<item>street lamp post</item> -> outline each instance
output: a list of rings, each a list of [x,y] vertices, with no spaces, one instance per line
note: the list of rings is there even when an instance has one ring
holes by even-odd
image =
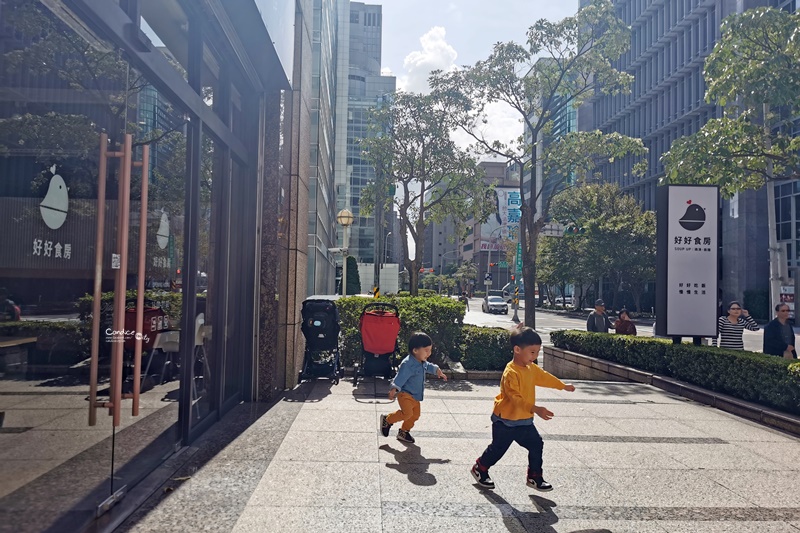
[[[347,261],[349,242],[349,229],[355,219],[353,213],[346,208],[339,211],[336,218],[337,222],[343,227],[343,245],[342,254],[343,258],[342,281],[342,297],[346,296],[347,292]]]
[[[386,235],[384,243],[383,264],[382,265],[388,262],[387,257],[387,250],[389,238],[392,234],[392,232],[391,231],[386,234]]]

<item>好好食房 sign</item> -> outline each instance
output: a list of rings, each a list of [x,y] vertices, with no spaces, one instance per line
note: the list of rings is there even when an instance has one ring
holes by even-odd
[[[666,302],[660,302],[658,316],[666,318],[666,324],[657,324],[656,333],[669,336],[712,337],[717,336],[718,282],[718,227],[719,193],[718,188],[713,186],[691,186],[669,185],[659,193],[664,194],[658,208],[659,243],[658,256],[658,281],[661,285],[660,295]]]

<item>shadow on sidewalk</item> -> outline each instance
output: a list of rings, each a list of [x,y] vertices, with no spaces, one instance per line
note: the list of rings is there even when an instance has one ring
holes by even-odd
[[[422,456],[420,447],[414,444],[407,444],[405,450],[401,450],[393,448],[386,443],[378,448],[392,454],[397,462],[397,464],[386,463],[386,467],[397,471],[408,476],[409,481],[414,484],[420,486],[434,486],[437,482],[436,477],[428,471],[429,464],[443,464],[450,463],[450,459],[430,459]]]
[[[525,531],[535,531],[539,533],[558,533],[552,526],[560,520],[553,510],[558,505],[551,500],[535,495],[530,495],[533,505],[538,511],[521,511],[493,491],[481,490],[484,497],[491,503],[496,506],[502,515],[504,524],[510,532]],[[607,529],[584,529],[575,530],[569,533],[613,533]]]

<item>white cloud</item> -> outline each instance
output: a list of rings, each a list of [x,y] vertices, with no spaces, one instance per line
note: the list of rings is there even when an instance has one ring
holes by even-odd
[[[398,78],[398,87],[403,90],[417,92],[428,92],[428,77],[431,71],[439,69],[448,70],[455,68],[455,61],[458,55],[456,51],[446,40],[446,29],[441,26],[435,26],[420,38],[421,50],[412,51],[405,57],[403,66],[406,73]]]
[[[503,102],[494,102],[486,106],[486,113],[487,123],[482,125],[479,129],[485,139],[490,142],[497,140],[508,145],[523,133],[523,126],[519,113]],[[474,143],[474,138],[461,131],[453,132],[452,138],[458,145],[464,148]]]

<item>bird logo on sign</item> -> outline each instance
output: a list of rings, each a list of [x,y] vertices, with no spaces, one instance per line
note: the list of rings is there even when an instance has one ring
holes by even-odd
[[[686,202],[689,204],[685,213],[678,223],[685,229],[691,231],[695,231],[699,229],[704,225],[706,218],[704,209],[698,204],[693,204],[691,199]]]

